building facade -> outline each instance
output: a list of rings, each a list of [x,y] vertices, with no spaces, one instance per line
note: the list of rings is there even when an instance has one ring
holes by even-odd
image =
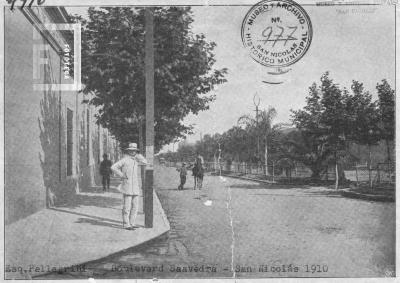
[[[66,31],[47,29],[45,24],[62,24],[70,22],[65,9],[57,7],[30,8],[11,10],[5,8],[5,95],[4,99],[5,139],[5,224],[11,223],[47,207],[64,203],[81,190],[99,184],[98,165],[103,153],[108,153],[111,159],[115,159],[117,144],[107,131],[95,123],[96,109],[84,102],[89,98],[76,90],[62,90],[52,86],[60,84],[72,84],[73,78],[65,74],[65,46],[71,45],[71,34]],[[39,91],[33,86],[43,84],[50,86]]]

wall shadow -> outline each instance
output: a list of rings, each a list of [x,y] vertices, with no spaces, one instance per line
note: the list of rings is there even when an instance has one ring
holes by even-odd
[[[54,72],[51,68],[49,63],[44,66],[44,78],[43,83],[50,85],[48,89],[43,91],[43,97],[40,102],[40,116],[38,119],[38,124],[40,132],[39,136],[42,152],[39,152],[39,158],[43,174],[43,180],[46,192],[46,206],[50,207],[54,206],[75,194],[76,180],[70,179],[65,179],[63,172],[63,161],[66,157],[62,151],[66,146],[66,141],[64,136],[65,128],[65,118],[62,113],[61,93],[52,89],[52,85],[57,84]]]
[[[74,211],[66,210],[58,208],[51,208],[52,210],[65,213],[81,216],[87,218],[79,218],[78,222],[78,223],[82,223],[80,221],[85,221],[81,219],[88,219],[95,220],[101,223],[108,222],[106,223],[110,222],[118,224],[122,222],[120,221],[108,218],[101,217],[87,214]]]
[[[120,198],[110,197],[108,196],[79,194],[76,194],[72,196],[68,199],[69,200],[62,203],[58,203],[56,207],[63,208],[61,207],[72,208],[76,208],[82,206],[94,206],[102,208],[115,208],[122,205],[122,202]]]
[[[39,152],[39,158],[43,174],[43,179],[46,192],[46,206],[53,206],[56,198],[55,196],[59,187],[60,181],[59,156],[60,136],[60,122],[62,119],[59,107],[59,97],[57,93],[51,89],[43,91],[43,97],[40,103],[40,113],[41,115],[38,119],[38,123],[40,132],[39,136],[43,153]],[[44,77],[45,75],[44,83],[49,84],[54,83],[48,66],[45,66],[44,71]]]

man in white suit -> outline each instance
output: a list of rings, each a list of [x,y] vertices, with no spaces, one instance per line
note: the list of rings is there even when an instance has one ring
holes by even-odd
[[[120,191],[123,195],[123,206],[122,210],[123,226],[124,229],[133,230],[135,227],[135,221],[137,216],[138,210],[138,196],[140,195],[141,183],[140,179],[138,174],[140,174],[139,165],[147,165],[147,160],[140,154],[136,143],[130,143],[128,147],[123,150],[124,154],[121,160],[117,161],[113,166],[112,164],[111,170],[117,175],[122,178],[122,182],[119,188]]]

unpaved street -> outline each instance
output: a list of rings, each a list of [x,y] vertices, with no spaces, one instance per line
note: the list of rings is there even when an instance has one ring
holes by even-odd
[[[156,185],[162,204],[171,224],[171,230],[168,237],[88,265],[89,273],[83,274],[65,274],[60,277],[69,277],[92,276],[96,278],[155,278],[227,277],[376,277],[393,275],[395,252],[391,249],[395,240],[395,205],[391,203],[379,203],[344,198],[334,191],[322,187],[263,185],[254,182],[216,176],[205,176],[203,191],[193,191],[191,187],[193,183],[190,175],[185,191],[178,191],[177,173],[174,168],[159,167],[156,172]],[[148,272],[144,267],[152,267],[152,272]],[[60,278],[53,274],[52,278]]]

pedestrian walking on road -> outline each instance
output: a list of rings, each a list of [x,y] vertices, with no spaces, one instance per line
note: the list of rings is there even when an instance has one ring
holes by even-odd
[[[118,186],[119,190],[122,194],[123,207],[122,209],[123,229],[133,230],[135,227],[135,222],[138,212],[138,197],[140,194],[140,189],[141,183],[138,177],[139,171],[140,173],[139,166],[142,165],[148,165],[147,160],[140,154],[136,143],[130,143],[128,147],[122,151],[124,154],[122,159],[115,163],[111,168],[113,172],[117,175],[122,178],[122,183]]]
[[[105,152],[103,155],[103,160],[100,164],[100,174],[102,177],[103,192],[110,189],[110,183],[111,167],[112,163],[109,159],[108,161],[108,156]]]
[[[177,172],[178,170],[180,173],[180,185],[178,186],[178,190],[183,190],[184,188],[184,186],[186,182],[187,171],[186,164],[187,163],[183,162],[181,168],[177,168]]]

